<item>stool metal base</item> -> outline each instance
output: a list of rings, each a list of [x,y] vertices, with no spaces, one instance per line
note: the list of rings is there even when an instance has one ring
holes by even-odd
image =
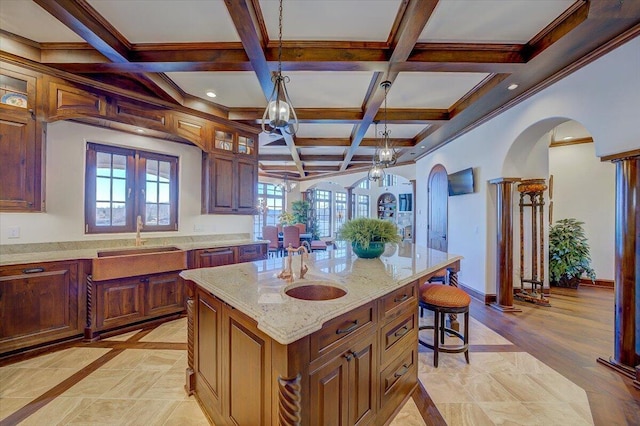
[[[467,364],[470,364],[469,357],[468,345],[469,322],[469,315],[468,306],[465,308],[441,308],[420,301],[420,307],[434,312],[434,325],[420,326],[418,330],[434,330],[433,339],[435,340],[433,345],[427,343],[420,339],[417,341],[422,345],[434,351],[434,367],[438,367],[439,352],[450,353],[464,353]],[[460,313],[464,314],[464,327],[465,333],[464,335],[458,331],[445,326],[444,315],[453,311],[455,313]],[[445,333],[456,337],[462,340],[462,345],[453,347],[449,346],[445,347],[441,346],[444,342]]]

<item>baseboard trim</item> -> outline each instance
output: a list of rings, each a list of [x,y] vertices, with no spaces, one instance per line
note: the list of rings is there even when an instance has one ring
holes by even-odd
[[[580,285],[590,286],[595,287],[600,287],[613,289],[615,287],[615,283],[613,280],[597,279],[593,282],[589,279],[585,278],[581,278],[580,281]]]
[[[482,302],[486,305],[488,305],[495,302],[497,299],[495,294],[484,294],[477,290],[465,285],[464,283],[459,282],[457,285],[472,297]]]

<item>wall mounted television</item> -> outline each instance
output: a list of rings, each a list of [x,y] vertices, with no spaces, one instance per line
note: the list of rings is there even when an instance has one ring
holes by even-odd
[[[448,175],[448,195],[453,196],[465,194],[474,192],[474,177],[472,168],[468,168]]]

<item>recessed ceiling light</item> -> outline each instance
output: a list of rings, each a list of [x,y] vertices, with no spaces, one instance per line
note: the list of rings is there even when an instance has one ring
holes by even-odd
[[[515,83],[512,84],[508,86],[508,90],[514,90],[519,87],[519,85]]]
[[[206,91],[206,95],[209,97],[214,98],[217,96],[213,91],[209,91],[207,93]]]
[[[139,128],[135,130],[139,133],[144,133],[144,130]]]
[[[425,149],[427,147],[423,145],[419,147],[422,149]]]
[[[568,140],[572,139],[572,136],[567,136],[562,139],[564,140]]]

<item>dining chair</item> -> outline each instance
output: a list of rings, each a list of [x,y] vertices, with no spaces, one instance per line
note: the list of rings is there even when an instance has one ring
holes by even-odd
[[[300,239],[300,231],[298,227],[294,226],[283,226],[283,246],[286,255],[288,254],[286,250],[290,244],[292,248],[297,248],[301,246]]]
[[[279,257],[282,252],[283,245],[278,236],[278,230],[276,226],[270,226],[266,225],[268,226],[263,226],[263,239],[269,240],[268,249],[269,254],[274,253]]]
[[[302,233],[306,233],[306,224],[302,223],[297,223],[292,226],[299,228],[301,234]]]

